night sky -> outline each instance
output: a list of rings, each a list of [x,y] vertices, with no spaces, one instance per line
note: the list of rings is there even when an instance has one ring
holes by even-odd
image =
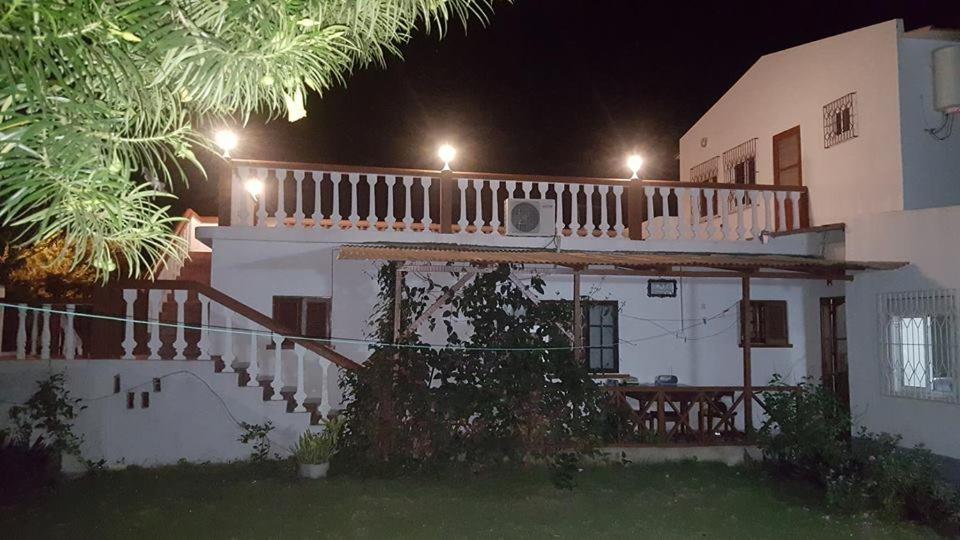
[[[624,156],[633,150],[645,155],[645,178],[676,179],[678,139],[761,55],[890,19],[903,18],[907,30],[927,25],[960,28],[960,1],[947,1],[721,2],[597,0],[518,0],[512,5],[499,3],[487,27],[473,20],[465,34],[461,26],[451,27],[446,37],[419,35],[404,48],[404,59],[391,59],[386,67],[371,66],[350,76],[345,86],[308,99],[308,117],[297,122],[253,120],[239,131],[241,142],[236,157],[394,167],[439,168],[435,150],[442,141],[458,147],[457,170],[586,176],[625,176]],[[216,213],[215,182],[193,182],[177,209],[190,205],[205,215]]]

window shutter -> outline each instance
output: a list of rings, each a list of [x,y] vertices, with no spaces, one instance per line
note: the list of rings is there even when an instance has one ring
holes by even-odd
[[[787,323],[786,302],[769,302],[765,304],[765,311],[764,316],[766,342],[769,344],[788,344]]]
[[[329,325],[329,318],[328,303],[324,301],[307,301],[306,308],[306,317],[305,326],[303,330],[306,337],[330,338]]]
[[[273,318],[284,327],[296,333],[300,331],[300,302],[298,298],[278,297],[274,297],[273,308]]]

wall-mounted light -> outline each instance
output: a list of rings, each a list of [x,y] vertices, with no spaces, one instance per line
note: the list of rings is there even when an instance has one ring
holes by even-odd
[[[439,147],[438,152],[438,157],[442,160],[443,164],[443,168],[440,170],[451,170],[450,165],[456,155],[456,149],[449,144],[444,144]]]
[[[643,165],[643,159],[640,155],[636,154],[632,154],[628,156],[626,163],[632,174],[631,180],[638,179],[638,174]]]
[[[254,178],[250,178],[244,182],[244,187],[247,192],[251,195],[254,200],[258,200],[262,194],[264,190],[264,183],[260,179]]]
[[[230,152],[236,148],[238,144],[238,137],[233,131],[225,129],[219,131],[215,134],[214,141],[221,148],[224,157],[230,157]]]

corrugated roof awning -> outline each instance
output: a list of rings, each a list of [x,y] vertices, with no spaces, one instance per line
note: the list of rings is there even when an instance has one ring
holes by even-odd
[[[849,271],[890,270],[906,266],[905,262],[843,261],[801,256],[719,253],[653,252],[633,252],[555,251],[532,249],[511,249],[442,244],[390,244],[344,245],[338,257],[345,260],[380,260],[396,262],[544,265],[553,265],[580,270],[598,267],[610,267],[630,270],[668,273],[684,269],[713,269],[720,278],[730,273],[751,273],[758,277],[789,277],[789,273],[796,273],[798,277],[818,279],[838,279],[847,277]],[[703,276],[712,275],[704,271]]]

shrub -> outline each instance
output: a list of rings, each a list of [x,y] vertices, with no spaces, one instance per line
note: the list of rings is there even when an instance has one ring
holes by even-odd
[[[73,423],[80,412],[86,408],[79,398],[72,398],[64,385],[64,374],[54,373],[47,378],[37,381],[37,389],[24,404],[11,407],[8,414],[15,426],[14,438],[20,447],[32,447],[37,441],[57,454],[66,453],[80,457],[80,447],[84,438],[73,433]]]
[[[320,464],[329,462],[336,452],[345,421],[343,417],[338,416],[328,420],[324,421],[324,430],[319,433],[308,431],[302,434],[293,449],[293,453],[297,462],[301,464]]]
[[[250,459],[255,463],[262,463],[270,459],[271,443],[269,436],[274,429],[272,421],[267,420],[264,424],[252,424],[243,422],[239,425],[244,431],[238,438],[238,442],[252,446],[251,449]]]

